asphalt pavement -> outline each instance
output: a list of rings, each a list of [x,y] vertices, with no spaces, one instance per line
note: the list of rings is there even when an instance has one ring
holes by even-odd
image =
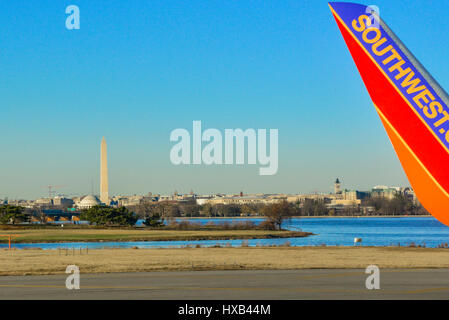
[[[449,269],[394,269],[380,270],[380,289],[367,290],[365,283],[368,276],[363,269],[334,269],[318,270],[307,270],[255,271],[207,271],[173,272],[116,273],[106,274],[80,274],[80,290],[70,290],[66,289],[66,275],[24,276],[0,276],[0,299],[47,299],[51,300],[70,299],[136,299],[159,300],[171,299],[182,300],[230,300],[249,299],[253,300],[290,299],[429,299],[449,299]]]

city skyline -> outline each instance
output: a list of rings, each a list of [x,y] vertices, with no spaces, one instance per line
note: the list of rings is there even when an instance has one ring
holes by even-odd
[[[278,192],[274,191],[270,192],[244,192],[243,189],[226,192],[220,191],[212,192],[208,191],[195,193],[191,187],[189,191],[179,192],[177,189],[166,192],[159,192],[156,190],[152,190],[140,193],[131,193],[127,194],[121,193],[117,193],[110,196],[109,191],[108,151],[106,139],[103,135],[100,145],[100,152],[99,183],[99,191],[95,191],[94,183],[95,179],[91,179],[91,191],[86,193],[80,193],[72,194],[64,192],[59,193],[53,189],[56,188],[65,188],[67,185],[54,185],[50,184],[45,186],[45,188],[49,188],[48,197],[44,196],[40,196],[32,198],[23,198],[17,197],[11,198],[7,196],[0,196],[0,199],[19,200],[27,200],[27,201],[39,199],[74,198],[82,198],[88,196],[98,197],[99,203],[105,204],[109,204],[111,198],[119,196],[125,196],[153,194],[162,195],[185,194],[208,195],[236,195],[241,194],[252,195],[261,194],[288,195],[311,194],[332,194],[331,189],[336,193],[340,193],[335,190],[340,190],[341,185],[340,178],[337,177],[335,182],[329,190],[310,190],[303,192],[294,191],[288,192]],[[349,189],[344,188],[341,190],[362,190],[353,187]],[[392,186],[382,185],[378,185],[376,186],[390,188],[390,187]],[[370,190],[377,187],[371,186],[365,190]],[[397,188],[396,186],[391,188]]]
[[[320,193],[288,194],[279,193],[265,194],[244,193],[244,192],[228,194],[219,193],[215,194],[197,194],[192,191],[183,194],[176,191],[170,194],[166,194],[150,193],[142,195],[112,195],[104,200],[104,194],[100,195],[90,194],[76,197],[54,196],[49,191],[49,197],[44,197],[36,199],[0,199],[0,203],[19,206],[30,209],[41,208],[51,209],[56,208],[52,213],[56,214],[72,208],[76,210],[88,209],[94,206],[103,205],[115,207],[125,206],[126,207],[152,203],[151,204],[168,202],[169,203],[188,203],[195,202],[196,205],[235,204],[239,205],[248,204],[265,204],[276,203],[284,201],[291,203],[300,203],[304,204],[305,201],[321,201],[331,208],[340,210],[345,208],[358,207],[363,206],[362,199],[379,198],[392,200],[397,196],[403,196],[417,204],[419,203],[412,188],[408,187],[375,186],[368,190],[359,190],[343,188],[340,180],[338,177],[334,183],[334,188],[333,192]]]
[[[305,192],[273,192],[269,193],[257,192],[247,192],[243,190],[236,190],[232,192],[197,192],[193,190],[179,192],[178,190],[174,190],[164,193],[154,190],[139,194],[135,193],[127,194],[122,193],[116,194],[111,194],[107,191],[102,192],[102,188],[96,193],[92,188],[91,192],[87,192],[82,194],[72,194],[58,193],[54,190],[35,198],[18,198],[0,197],[0,200],[9,200],[13,201],[20,200],[31,201],[49,199],[73,199],[77,198],[81,200],[86,197],[93,197],[97,198],[98,202],[104,204],[109,203],[111,199],[123,197],[148,196],[167,197],[188,195],[198,197],[213,197],[217,196],[232,197],[261,196],[296,196],[300,195],[304,196],[309,195],[326,195],[339,194],[347,192],[370,192],[377,189],[394,190],[398,191],[407,189],[414,190],[408,185],[376,185],[362,190],[354,187],[343,184],[340,178],[337,177],[335,181],[331,179],[333,181],[332,186],[329,190],[316,190]],[[102,169],[100,172],[100,187],[104,178]],[[65,187],[63,186],[54,186],[50,185],[45,188],[54,187]],[[107,186],[103,191],[104,190],[109,190]]]
[[[145,194],[149,192],[169,194],[176,190],[187,194],[193,188],[198,194],[247,192],[258,193],[299,193],[332,191],[331,177],[337,176],[354,189],[366,190],[375,185],[409,185],[397,158],[329,12],[327,1],[236,3],[211,2],[206,4],[182,2],[164,3],[137,1],[131,6],[112,1],[107,9],[87,0],[77,1],[82,21],[80,30],[66,30],[65,4],[44,0],[38,4],[22,2],[1,2],[0,17],[4,23],[1,62],[4,68],[1,78],[2,116],[6,120],[0,129],[2,152],[0,159],[0,198],[33,199],[46,196],[46,184],[65,185],[58,193],[70,195],[90,194],[93,180],[95,193],[99,193],[100,161],[98,151],[98,137],[106,136],[109,144],[109,194]],[[194,120],[200,120],[207,128],[275,128],[279,130],[279,169],[275,176],[259,176],[255,166],[173,166],[170,161],[170,133],[173,129],[190,127]],[[444,63],[449,47],[448,35],[434,30],[448,30],[449,22],[442,16],[449,8],[449,3],[442,2],[429,6],[423,1],[397,2],[380,0],[376,3],[397,34],[443,87],[449,88],[449,66]],[[425,19],[413,19],[418,16],[432,18],[432,25]],[[415,32],[409,32],[411,19]]]
[[[92,177],[89,181],[91,190],[89,192],[87,188],[80,192],[67,192],[67,184],[57,185],[60,192],[53,190],[55,197],[60,196],[70,198],[79,197],[83,197],[87,195],[92,195],[97,196],[102,203],[107,203],[111,197],[109,191],[108,151],[105,137],[103,135],[100,146],[100,165],[96,176],[100,178],[98,180]],[[214,195],[218,194],[235,195],[245,191],[245,194],[323,194],[332,193],[335,184],[329,183],[328,189],[317,189],[293,190],[281,192],[274,190],[268,192],[260,191],[251,191],[247,192],[244,188],[229,188],[225,189],[214,188],[212,192],[210,189],[200,191],[196,189],[195,194],[202,195]],[[163,192],[158,192],[159,189],[145,190],[142,192],[133,192],[129,193],[123,192],[113,192],[112,196],[144,195],[150,193],[165,195],[170,195],[176,193],[187,194],[193,191],[192,187],[176,188],[169,190],[162,188]],[[17,196],[13,197],[0,195],[0,199],[21,200],[31,200],[47,198],[46,194],[48,191],[43,192],[39,191],[40,194],[34,197],[25,197]],[[348,190],[370,190],[375,186],[397,186],[408,187],[409,183],[403,184],[393,184],[377,183],[369,186],[360,188],[353,186]],[[43,186],[46,190],[52,184]],[[99,181],[97,190],[95,181]]]

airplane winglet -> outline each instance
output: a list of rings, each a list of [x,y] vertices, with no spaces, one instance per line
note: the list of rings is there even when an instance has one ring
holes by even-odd
[[[407,176],[421,204],[442,223],[449,225],[449,172],[448,168],[449,160],[449,98],[445,92],[389,28],[383,20],[368,6],[353,3],[337,2],[330,2],[329,6],[361,76]]]

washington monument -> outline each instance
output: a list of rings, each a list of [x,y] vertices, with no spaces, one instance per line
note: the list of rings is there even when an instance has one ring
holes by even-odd
[[[107,144],[105,139],[103,136],[101,144],[101,163],[100,172],[101,170],[100,177],[100,199],[101,203],[108,205],[109,205],[108,184],[108,175],[107,154]]]

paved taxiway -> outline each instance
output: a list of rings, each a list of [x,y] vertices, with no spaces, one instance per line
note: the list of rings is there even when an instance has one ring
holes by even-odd
[[[449,299],[449,269],[425,269],[419,270],[405,269],[380,270],[380,290],[366,290],[365,281],[368,276],[362,269],[339,270],[328,269],[324,270],[243,271],[208,271],[174,272],[119,273],[103,274],[81,274],[81,290],[66,290],[65,285],[66,275],[36,276],[0,276],[0,299],[149,299],[216,299],[220,300],[235,299]]]

